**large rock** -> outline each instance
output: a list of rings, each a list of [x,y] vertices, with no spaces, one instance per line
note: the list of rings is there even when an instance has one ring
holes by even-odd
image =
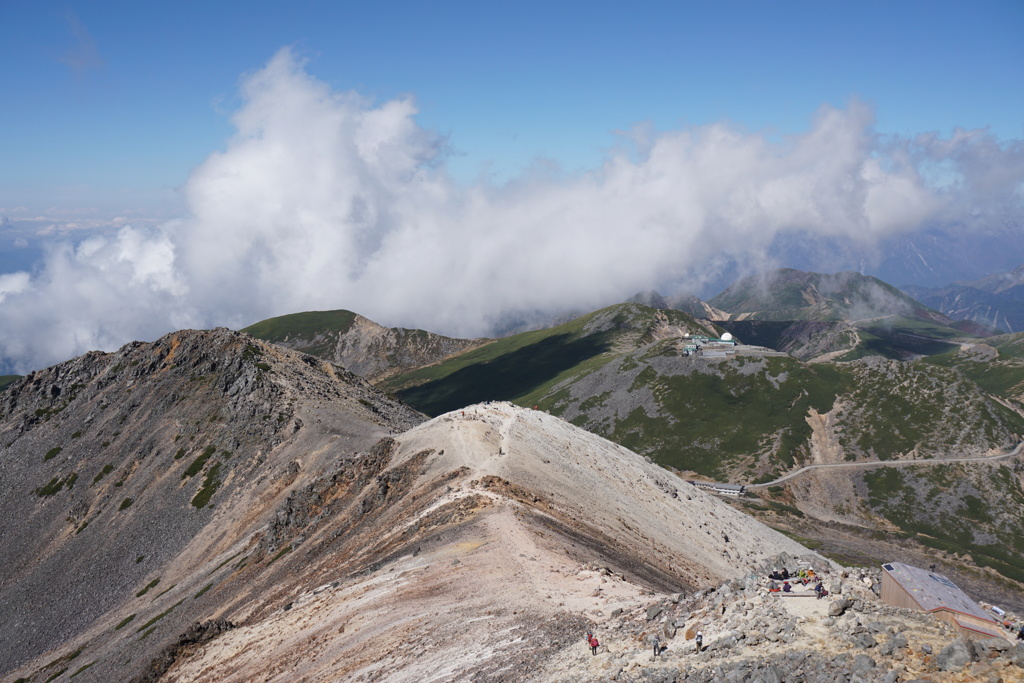
[[[854,602],[849,598],[843,598],[841,599],[835,600],[829,605],[828,615],[831,617],[835,617],[842,616],[845,612]]]
[[[874,659],[865,654],[859,654],[854,656],[853,661],[852,672],[861,674],[876,667],[876,663]]]
[[[944,671],[957,671],[961,669],[970,662],[978,660],[977,653],[974,644],[969,640],[965,638],[959,638],[951,643],[936,655],[935,662],[938,669]]]
[[[998,653],[1008,651],[1013,647],[1010,642],[1003,638],[997,637],[993,637],[980,640],[976,642],[976,646],[980,654],[984,655],[990,652]]]

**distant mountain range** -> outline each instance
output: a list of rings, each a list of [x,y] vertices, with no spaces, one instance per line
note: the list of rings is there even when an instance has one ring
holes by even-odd
[[[952,322],[949,318],[921,304],[894,287],[876,278],[853,272],[830,274],[815,273],[783,268],[743,278],[708,301],[709,305],[729,313],[729,319],[789,321],[799,320],[855,322],[895,316],[943,325]]]
[[[972,321],[957,321],[921,303],[894,287],[873,277],[853,272],[826,274],[807,272],[785,268],[742,278],[705,303],[690,295],[664,297],[652,292],[640,294],[631,299],[661,308],[677,308],[698,317],[710,319],[743,340],[789,353],[802,360],[826,359],[849,360],[874,355],[903,360],[952,351],[957,339],[991,335],[998,331]]]
[[[923,287],[941,287],[953,281],[974,282],[990,273],[1013,270],[1024,261],[1024,226],[1008,222],[1001,225],[990,224],[984,229],[965,229],[959,224],[892,236],[874,244],[871,249],[862,249],[848,239],[824,236],[813,231],[781,233],[769,248],[769,256],[779,263],[802,270],[855,271],[870,274],[886,282],[907,283]],[[723,287],[736,278],[734,274],[721,283]]]
[[[909,285],[901,288],[909,295],[955,320],[972,321],[1008,332],[1024,331],[1024,266],[1020,266],[1011,271],[996,274],[971,282],[958,282],[939,288],[930,288]]]

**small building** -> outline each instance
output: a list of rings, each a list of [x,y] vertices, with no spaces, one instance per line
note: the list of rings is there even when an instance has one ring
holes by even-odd
[[[716,482],[711,482],[688,480],[688,483],[696,487],[719,494],[724,495],[740,496],[746,494],[746,489],[745,485]]]
[[[976,637],[1003,637],[996,621],[949,579],[940,574],[897,562],[882,564],[881,598],[886,604],[928,612],[948,623],[965,635]]]

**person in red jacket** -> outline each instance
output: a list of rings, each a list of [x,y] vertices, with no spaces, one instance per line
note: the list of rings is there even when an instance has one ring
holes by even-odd
[[[593,655],[596,655],[599,647],[599,642],[596,636],[592,636],[589,644],[591,648]]]

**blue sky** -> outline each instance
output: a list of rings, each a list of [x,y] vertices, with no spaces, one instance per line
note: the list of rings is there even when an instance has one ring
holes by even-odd
[[[737,2],[622,3],[336,2],[27,2],[8,0],[0,5],[0,76],[6,104],[0,110],[0,208],[97,208],[101,216],[131,210],[163,217],[175,209],[174,191],[209,153],[225,146],[240,77],[260,67],[284,45],[308,59],[308,71],[340,91],[355,90],[378,101],[409,94],[416,98],[419,123],[447,136],[453,152],[447,167],[460,180],[505,180],[542,156],[570,171],[595,167],[621,131],[646,121],[661,131],[722,120],[773,135],[804,130],[820,104],[844,105],[853,97],[872,104],[879,132],[904,134],[986,127],[1004,139],[1024,136],[1024,2],[773,3]]]
[[[982,255],[973,266],[982,273],[1024,261],[1024,2],[876,2],[544,2],[65,2],[0,0],[0,369],[21,371],[185,327],[244,326],[263,318],[303,310],[348,308],[382,323],[463,336],[483,335],[507,319],[594,309],[646,289],[703,293],[733,274],[787,264],[798,249],[804,268],[876,270],[898,241],[928,276],[943,282],[939,256],[915,251],[914,235],[960,235]]]

